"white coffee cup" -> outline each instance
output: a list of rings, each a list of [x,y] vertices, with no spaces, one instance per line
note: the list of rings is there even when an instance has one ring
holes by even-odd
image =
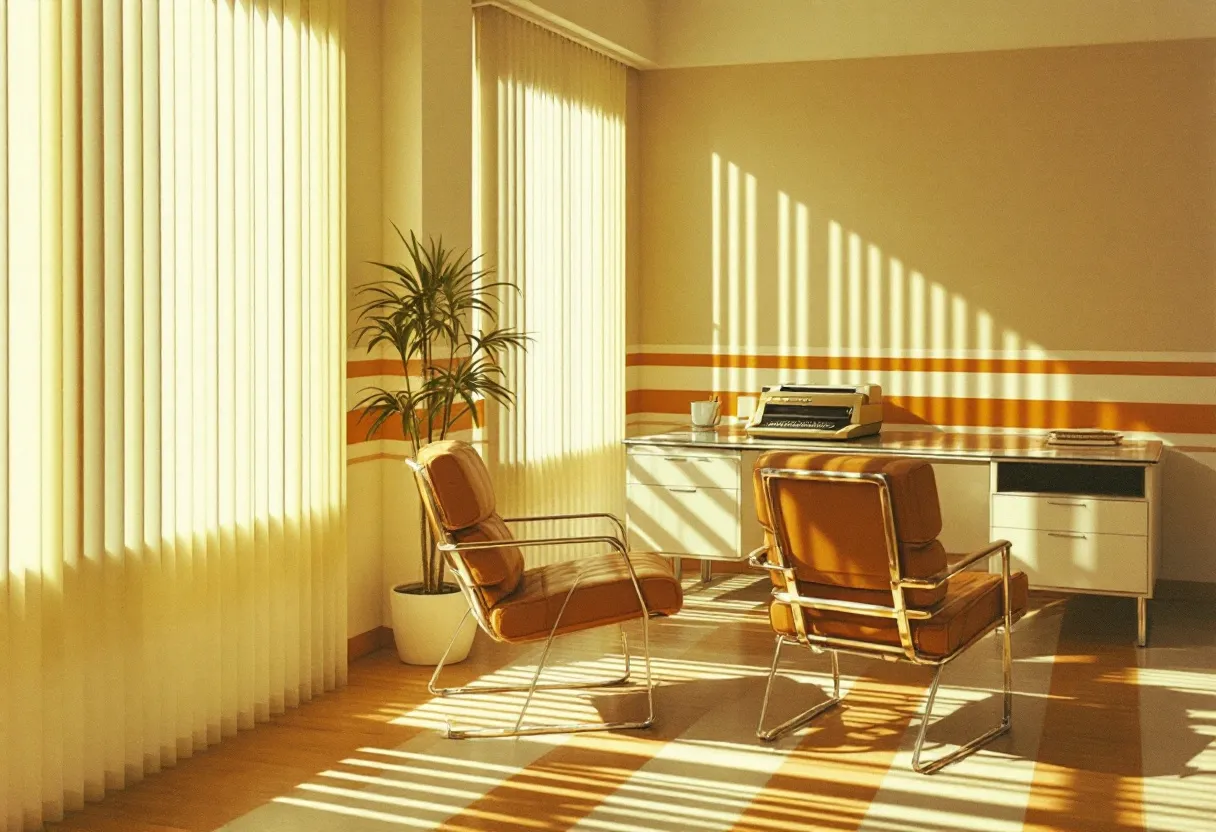
[[[710,428],[715,427],[719,424],[721,411],[720,402],[713,400],[693,401],[691,405],[691,420],[694,427],[701,428]]]

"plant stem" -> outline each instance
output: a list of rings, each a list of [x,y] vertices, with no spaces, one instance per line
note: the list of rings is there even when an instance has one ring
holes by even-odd
[[[419,530],[420,534],[419,536],[420,554],[423,566],[422,584],[424,593],[429,593],[431,584],[429,556],[427,556],[427,549],[429,525],[424,506],[420,504],[419,509],[420,519]]]

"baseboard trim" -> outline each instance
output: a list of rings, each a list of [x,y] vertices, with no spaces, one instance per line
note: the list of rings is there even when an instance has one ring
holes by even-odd
[[[369,654],[384,647],[393,645],[393,633],[390,627],[381,626],[348,638],[348,662]]]
[[[1158,580],[1154,588],[1154,599],[1197,601],[1207,601],[1216,602],[1216,583],[1192,581],[1166,580]]]

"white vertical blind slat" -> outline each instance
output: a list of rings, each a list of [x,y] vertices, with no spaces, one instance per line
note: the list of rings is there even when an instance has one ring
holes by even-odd
[[[17,588],[11,577],[12,566],[10,537],[9,476],[10,467],[9,434],[9,298],[11,265],[9,239],[9,174],[10,147],[8,139],[9,109],[8,80],[10,76],[8,38],[9,0],[0,0],[0,273],[4,282],[0,289],[0,467],[0,607],[0,678],[10,678],[14,671],[10,643],[12,635],[11,621],[13,617],[10,596]],[[8,754],[0,756],[0,818],[10,830],[22,821],[19,787],[14,778],[15,761]],[[8,717],[14,712],[12,685],[0,685],[0,747],[9,748],[17,742],[16,733],[9,724]]]
[[[63,576],[62,597],[66,599],[80,598],[84,571],[81,472],[82,458],[82,400],[80,363],[70,358],[81,354],[83,252],[81,236],[62,233],[62,323],[60,330],[63,381],[58,434],[61,438],[61,499],[59,517],[62,539]],[[61,229],[79,229],[83,210],[82,177],[80,51],[81,16],[79,2],[65,2],[61,10],[58,53],[63,57],[61,68],[61,192],[59,199]],[[64,809],[81,808],[86,790],[84,739],[87,735],[84,700],[86,672],[85,633],[91,622],[82,603],[63,603],[63,703],[62,736]]]
[[[63,725],[65,679],[62,591],[64,569],[62,525],[59,521],[62,495],[62,445],[54,428],[62,419],[61,391],[63,382],[62,323],[63,283],[41,284],[40,354],[39,377],[47,384],[40,389],[42,486],[39,497],[41,529],[40,561],[35,567],[42,581],[42,655],[45,685],[55,692],[41,701],[44,727],[40,775],[43,807],[51,797],[64,792]],[[60,31],[60,6],[46,3],[40,9],[40,135],[43,155],[40,175],[42,190],[40,225],[43,269],[63,271],[63,230],[60,203],[62,184],[61,110],[62,78],[58,54]],[[59,819],[63,812],[56,806],[46,815],[48,820]]]
[[[345,599],[344,388],[343,0],[0,0],[0,502],[0,831],[36,828],[345,680]]]

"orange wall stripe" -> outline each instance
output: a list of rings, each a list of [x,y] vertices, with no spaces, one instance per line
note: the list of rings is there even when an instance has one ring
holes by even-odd
[[[397,359],[368,359],[364,360],[347,360],[347,379],[381,376],[403,376],[401,362]],[[408,362],[408,374],[412,376],[420,376],[422,371],[422,362],[416,358]],[[441,359],[432,362],[439,366],[445,365],[445,361]]]
[[[1118,375],[1192,377],[1216,377],[1216,362],[1097,361],[1093,360],[946,358],[849,357],[752,355],[722,355],[706,353],[631,353],[626,356],[626,366],[658,366],[760,369],[880,371],[1071,375]]]
[[[360,420],[367,411],[363,409],[347,411],[347,445],[356,444],[369,441],[366,434],[375,417],[370,414]],[[394,417],[387,421],[372,440],[388,440],[407,441],[403,431],[400,418]],[[467,412],[456,420],[450,431],[468,430],[474,426],[471,414]],[[484,406],[482,402],[477,402],[477,414],[479,423],[483,422]]]
[[[401,364],[398,360],[386,359],[371,359],[367,360],[351,360],[347,362],[347,378],[361,378],[385,375],[401,375]]]
[[[1061,401],[904,396],[884,398],[884,421],[892,424],[1035,429],[1066,427],[1095,427],[1115,430],[1202,434],[1216,434],[1216,408],[1209,405],[1165,403]],[[627,413],[657,413],[688,414],[690,401],[707,398],[711,390],[643,390],[629,391],[626,396]],[[725,414],[735,413],[738,395],[756,395],[717,391]]]

